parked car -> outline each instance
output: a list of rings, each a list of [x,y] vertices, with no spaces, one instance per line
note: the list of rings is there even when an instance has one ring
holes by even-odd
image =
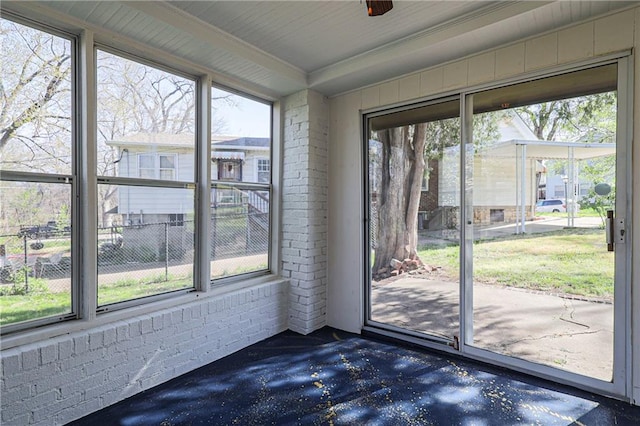
[[[548,199],[546,200],[539,200],[536,204],[536,213],[560,212],[567,212],[566,205],[564,200],[556,199]]]

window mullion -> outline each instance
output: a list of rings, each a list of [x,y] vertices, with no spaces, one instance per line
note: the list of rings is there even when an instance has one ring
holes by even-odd
[[[80,304],[79,313],[84,319],[91,320],[95,318],[97,305],[97,219],[98,212],[97,201],[97,179],[96,175],[97,163],[97,104],[94,35],[90,30],[86,30],[81,33],[79,48],[79,84],[78,107],[79,126],[78,155],[79,197],[77,217],[79,218],[78,225],[73,227],[74,237],[80,243],[73,246],[82,247],[74,255],[75,264],[79,265],[78,273],[75,274],[74,281],[77,286]]]
[[[194,272],[196,289],[203,291],[208,291],[211,273],[211,248],[209,236],[210,232],[211,215],[210,202],[211,183],[210,179],[211,173],[211,82],[210,76],[201,76],[198,83],[198,88],[196,106],[197,111],[195,168],[196,172],[196,189],[195,218],[196,222],[195,245],[195,259]]]

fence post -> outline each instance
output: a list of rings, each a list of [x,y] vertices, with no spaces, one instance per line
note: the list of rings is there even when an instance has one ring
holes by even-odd
[[[245,254],[249,254],[251,251],[251,210],[249,206],[247,206],[247,228],[246,245]]]
[[[23,235],[24,258],[24,268],[23,266],[25,281],[25,293],[29,293],[28,282],[28,263],[27,242],[27,236]]]
[[[169,256],[169,240],[168,242],[169,237],[168,230],[168,226],[169,224],[165,222],[165,274],[165,281],[168,281],[168,276]]]

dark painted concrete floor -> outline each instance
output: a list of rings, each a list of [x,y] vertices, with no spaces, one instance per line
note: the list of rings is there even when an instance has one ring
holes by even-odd
[[[563,387],[548,382],[466,361],[448,359],[443,356],[390,344],[327,328],[306,336],[285,332],[72,423],[77,425],[393,425],[640,425],[640,407]]]

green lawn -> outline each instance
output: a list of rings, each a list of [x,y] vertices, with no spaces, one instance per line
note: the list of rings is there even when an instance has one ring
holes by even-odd
[[[603,232],[596,229],[570,229],[542,234],[533,234],[476,242],[473,248],[474,278],[475,282],[590,296],[609,297],[613,296],[614,260],[613,253],[607,252]],[[424,263],[434,266],[439,266],[454,279],[458,279],[458,262],[459,250],[457,246],[424,248],[418,253]]]
[[[10,324],[27,320],[69,313],[71,309],[71,303],[70,294],[66,292],[53,293],[46,290],[46,279],[30,279],[30,287],[33,283],[36,290],[25,295],[0,295],[0,325]],[[144,278],[140,280],[129,279],[118,281],[112,284],[100,286],[98,291],[99,303],[101,305],[124,301],[181,289],[188,288],[193,285],[191,277],[176,278],[169,276],[169,280],[165,281],[163,276]]]
[[[35,293],[24,296],[20,295],[0,296],[0,325],[5,325],[37,318],[40,318],[69,313],[71,309],[70,295],[67,293]]]

